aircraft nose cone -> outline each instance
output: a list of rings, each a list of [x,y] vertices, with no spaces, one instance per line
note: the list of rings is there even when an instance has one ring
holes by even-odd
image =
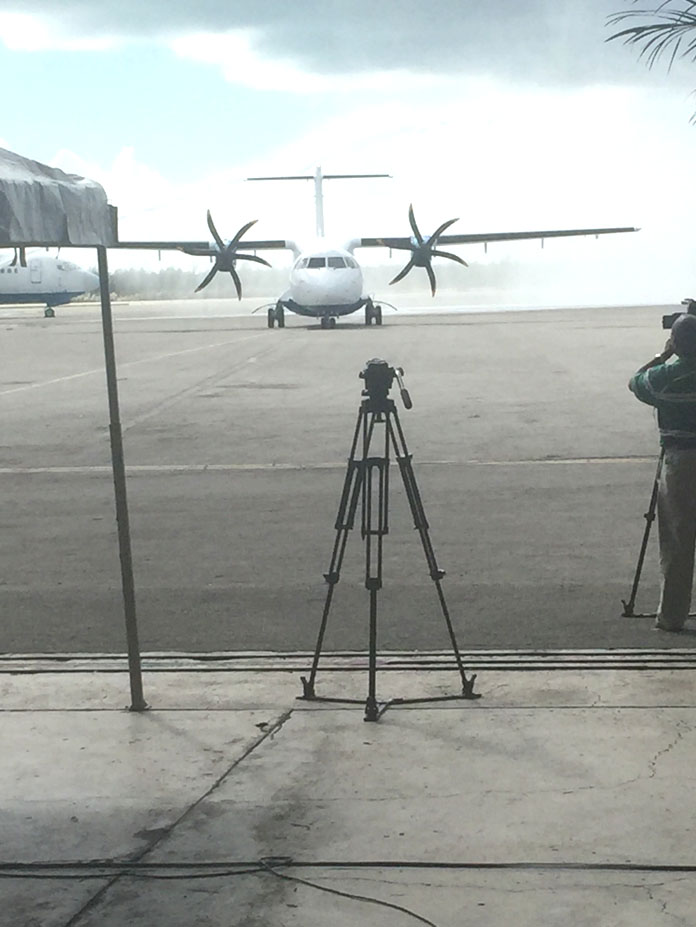
[[[98,288],[100,284],[99,276],[86,270],[83,274],[85,290],[88,292],[90,292]]]

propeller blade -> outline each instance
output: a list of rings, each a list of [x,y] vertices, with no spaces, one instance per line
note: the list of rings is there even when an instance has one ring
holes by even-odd
[[[447,252],[437,250],[433,250],[430,255],[434,256],[447,258],[457,262],[464,266],[469,266],[462,258],[455,254]]]
[[[414,257],[412,256],[409,261],[403,269],[390,281],[390,285],[395,283],[399,281],[405,277],[415,265]]]
[[[416,222],[412,204],[409,207],[408,216],[410,225],[416,239],[419,245],[423,245],[423,238],[419,230]]]
[[[212,235],[221,252],[225,247],[224,243],[215,226],[209,209],[207,212],[207,224]]]
[[[252,220],[240,228],[234,237],[229,244],[228,247],[229,248],[238,244],[241,238],[258,220]]]
[[[444,231],[459,220],[455,218],[447,221],[442,224],[432,235],[429,240],[434,245],[436,245],[437,241]]]
[[[273,266],[266,260],[256,255],[248,255],[240,253],[235,255],[235,260],[246,260],[256,262],[264,265],[269,267]]]
[[[198,292],[208,285],[216,274],[218,270],[217,264],[215,264],[209,272],[201,283],[196,287],[194,292]]]
[[[242,296],[241,282],[239,277],[234,267],[230,267],[229,272],[233,279],[239,300],[241,300]]]
[[[428,275],[431,287],[431,294],[434,298],[436,290],[436,280],[435,275],[432,268],[429,263],[424,266]]]

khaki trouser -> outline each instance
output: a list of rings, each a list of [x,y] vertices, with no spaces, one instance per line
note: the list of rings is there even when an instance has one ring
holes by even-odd
[[[661,596],[657,614],[657,627],[670,630],[681,630],[690,611],[694,565],[694,551],[696,540],[696,449],[680,450],[667,448],[665,452],[658,492],[657,506],[660,556],[660,563],[662,575]]]

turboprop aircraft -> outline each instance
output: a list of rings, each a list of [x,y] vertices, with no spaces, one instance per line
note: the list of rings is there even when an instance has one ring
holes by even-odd
[[[95,290],[99,285],[99,279],[97,275],[82,269],[76,265],[60,257],[41,254],[26,254],[23,249],[17,249],[13,258],[0,263],[0,304],[25,304],[32,303],[45,304],[44,316],[48,318],[56,316],[54,307],[68,303],[78,295]]]
[[[285,327],[285,310],[304,316],[320,319],[322,328],[335,327],[337,318],[363,309],[365,325],[382,325],[382,307],[364,293],[363,274],[354,253],[357,248],[380,247],[409,252],[407,264],[389,283],[397,283],[415,267],[423,268],[428,276],[432,296],[436,291],[436,280],[432,265],[433,258],[444,258],[468,266],[461,256],[441,250],[441,246],[533,239],[543,240],[549,238],[635,232],[638,228],[630,227],[454,234],[444,234],[458,219],[451,219],[443,223],[430,235],[421,234],[411,205],[408,210],[408,219],[412,234],[408,237],[390,237],[354,238],[336,247],[328,247],[323,240],[323,180],[336,179],[387,177],[387,174],[322,174],[321,167],[312,175],[248,178],[248,180],[314,180],[318,245],[306,250],[291,240],[249,240],[242,242],[242,238],[257,220],[247,222],[230,241],[221,239],[209,210],[206,221],[213,240],[209,242],[197,241],[119,242],[116,247],[127,249],[178,250],[191,255],[207,256],[213,259],[213,266],[197,288],[196,293],[207,286],[219,271],[231,273],[239,300],[242,294],[241,282],[236,268],[237,261],[250,261],[270,266],[269,262],[257,255],[258,251],[285,249],[292,251],[294,259],[290,272],[289,287],[267,310],[268,327]]]

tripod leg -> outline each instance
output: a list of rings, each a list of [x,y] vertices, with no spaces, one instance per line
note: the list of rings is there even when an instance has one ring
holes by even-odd
[[[357,443],[365,417],[364,411],[361,406],[352,442],[347,469],[335,524],[336,534],[329,570],[323,575],[328,587],[309,679],[302,675],[303,697],[310,699],[315,697],[315,681],[334,590],[340,578],[340,571],[345,551],[349,531],[353,528],[359,498],[364,477],[364,461],[354,459]]]
[[[364,721],[377,721],[380,714],[377,699],[376,683],[377,671],[377,615],[378,593],[382,586],[383,558],[383,540],[388,531],[389,442],[386,427],[384,434],[384,453],[382,457],[367,457],[375,423],[375,416],[371,415],[370,428],[366,431],[364,447],[365,465],[363,485],[362,534],[365,544],[365,586],[370,595],[368,695],[365,706]]]
[[[377,587],[373,586],[370,590],[370,614],[369,637],[369,659],[368,692],[365,708],[364,721],[377,721],[379,717],[379,709],[377,701],[376,684],[377,665],[376,661],[377,639]]]
[[[633,617],[636,598],[651,529],[655,516],[660,479],[665,453],[663,447],[659,457],[648,509],[644,516],[646,523],[640,549],[630,597],[628,601],[622,599],[622,605],[624,606],[623,617]]]
[[[441,585],[441,581],[445,574],[438,566],[429,533],[429,528],[412,464],[412,457],[409,453],[395,405],[387,417],[387,428],[396,456],[415,526],[419,533],[430,575],[435,585],[441,609],[447,628],[462,683],[462,694],[467,698],[478,698],[473,689],[476,676],[467,677],[461,658],[452,622]]]

